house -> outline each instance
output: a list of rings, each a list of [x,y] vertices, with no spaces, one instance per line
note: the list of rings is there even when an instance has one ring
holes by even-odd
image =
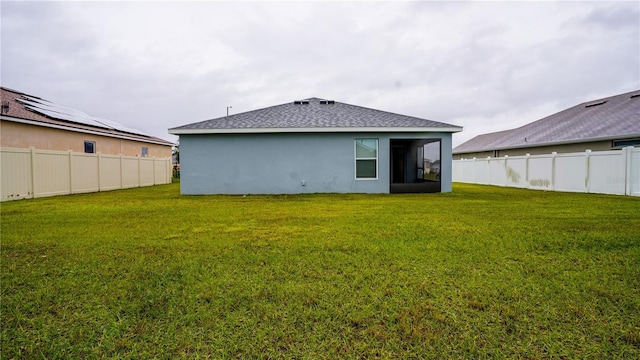
[[[144,133],[109,120],[98,118],[87,114],[79,110],[71,108],[11,89],[0,87],[2,106],[0,143],[2,147],[21,148],[33,147],[43,150],[55,150],[130,156],[153,157],[171,157],[173,143]]]
[[[640,146],[640,90],[608,97],[583,103],[515,129],[479,135],[453,149],[454,159],[496,157],[526,155],[549,154],[553,152],[560,153],[582,152],[586,150],[599,151],[621,149],[627,146]]]
[[[280,194],[303,193],[393,193],[416,192],[451,192],[452,150],[452,133],[463,130],[459,126],[318,98],[309,98],[169,129],[169,133],[179,136],[181,156],[181,194]],[[425,164],[437,164],[438,167],[426,168]]]
[[[0,86],[1,93],[0,132],[1,176],[0,201],[85,192],[102,191],[130,187],[144,186],[171,182],[171,157],[173,143],[144,133],[112,121],[95,117],[78,110],[54,103],[38,97]]]

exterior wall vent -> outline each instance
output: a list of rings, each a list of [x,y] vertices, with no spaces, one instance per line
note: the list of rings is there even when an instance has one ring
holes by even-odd
[[[307,105],[309,104],[309,100],[296,100],[295,102],[294,100],[294,105]]]
[[[585,108],[593,107],[601,105],[607,102],[608,101],[601,101],[597,102],[585,105]]]

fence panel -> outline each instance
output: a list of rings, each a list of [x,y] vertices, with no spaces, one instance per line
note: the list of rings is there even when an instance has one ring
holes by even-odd
[[[529,169],[528,188],[543,190],[553,190],[553,170],[554,156],[550,155],[536,155],[534,156],[530,156],[529,161]]]
[[[555,189],[559,191],[578,192],[586,192],[586,181],[585,177],[588,158],[582,153],[575,154],[571,153],[569,154],[558,154],[555,159],[555,171],[554,175],[555,185]]]
[[[154,179],[155,183],[165,183],[170,182],[172,174],[170,167],[168,167],[169,164],[166,159],[154,159]]]
[[[0,148],[0,171],[1,175],[0,194],[0,201],[97,191],[171,183],[170,164],[172,159],[166,158],[155,159],[151,158],[127,157],[116,155],[89,154],[59,151],[38,150],[34,148],[22,149]]]
[[[118,189],[122,187],[122,176],[121,169],[122,171],[121,163],[122,159],[120,156],[110,155],[101,155],[100,160],[100,190],[102,191]]]
[[[623,151],[603,151],[601,152],[592,152],[589,157],[588,186],[588,192],[597,193],[603,193],[625,195],[625,173],[626,163]]]
[[[1,169],[0,173],[1,177],[1,188],[2,200],[9,199],[14,200],[33,197],[32,180],[31,151],[26,149],[7,149],[6,151],[2,151],[0,159],[1,163]]]
[[[489,175],[489,159],[477,159],[474,163],[473,169],[474,175],[474,180],[476,183],[487,184],[489,183],[490,176]]]
[[[460,160],[458,161],[453,161],[452,168],[452,178],[455,179],[460,179],[460,181],[467,182],[471,182],[468,176],[467,175],[469,171],[467,169],[469,168],[468,165],[469,162],[466,160]]]
[[[504,158],[492,158],[487,160],[488,164],[488,172],[487,177],[490,185],[505,185],[506,183],[505,166],[505,162]]]
[[[452,178],[462,179],[466,179],[464,172],[465,167],[465,163],[461,161],[459,162],[453,162],[452,165]]]
[[[154,177],[155,173],[154,166],[155,164],[153,159],[144,158],[140,158],[140,186],[149,186],[154,185]]]
[[[505,170],[506,182],[507,186],[520,187],[527,187],[527,165],[528,161],[527,157],[517,156],[519,157],[508,157],[505,164]]]
[[[38,151],[34,151],[32,156],[33,166],[33,187],[35,197],[41,197],[67,194],[71,194],[71,178],[70,169],[69,152],[56,152],[50,151],[46,152]]]
[[[71,153],[73,170],[72,185],[72,192],[76,193],[95,192],[100,190],[99,177],[99,157],[95,154]]]
[[[139,173],[139,158],[123,158],[122,163],[122,187],[125,188],[137,187],[140,186]]]
[[[640,148],[628,148],[627,161],[627,172],[625,181],[626,185],[626,194],[634,196],[640,196]]]
[[[627,147],[621,150],[593,152],[589,151],[582,153],[550,154],[520,157],[508,157],[470,160],[466,159],[453,161],[453,181],[461,182],[518,187],[524,187],[534,189],[579,192],[586,192],[640,196],[640,148]]]

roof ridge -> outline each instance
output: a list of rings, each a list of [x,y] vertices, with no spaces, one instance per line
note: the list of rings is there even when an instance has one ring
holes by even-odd
[[[171,134],[181,133],[185,134],[191,130],[200,133],[208,131],[212,133],[223,132],[237,132],[296,131],[338,131],[344,131],[350,129],[391,129],[413,131],[417,129],[439,129],[453,132],[460,131],[461,127],[415,116],[400,114],[332,100],[328,100],[318,97],[311,97],[301,100],[296,100],[285,103],[252,110],[231,115],[201,121],[168,129]]]

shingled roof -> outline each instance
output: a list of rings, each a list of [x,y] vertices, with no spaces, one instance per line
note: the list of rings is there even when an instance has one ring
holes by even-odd
[[[237,114],[190,124],[170,129],[169,133],[177,135],[183,134],[230,133],[265,133],[288,132],[351,132],[355,131],[382,132],[413,132],[420,131],[457,132],[463,130],[459,126],[403,115],[313,97],[306,99]]]
[[[146,134],[139,130],[133,129],[113,121],[96,117],[81,111],[43,99],[39,97],[0,86],[0,97],[3,105],[2,114],[2,120],[19,122],[33,125],[49,127],[72,131],[91,133],[100,135],[144,142],[170,146],[174,143]]]
[[[536,121],[515,129],[479,135],[453,149],[453,154],[542,146],[617,139],[640,136],[640,90],[622,94],[583,103]]]

